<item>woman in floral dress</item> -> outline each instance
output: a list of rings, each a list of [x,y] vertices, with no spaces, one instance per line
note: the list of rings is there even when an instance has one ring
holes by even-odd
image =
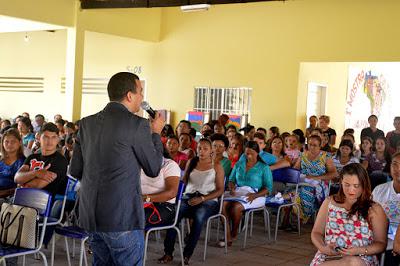
[[[379,265],[378,260],[376,255],[384,251],[387,244],[387,221],[385,213],[380,205],[372,201],[370,184],[367,172],[360,164],[352,163],[344,167],[340,176],[340,180],[341,186],[338,194],[327,198],[322,205],[318,213],[311,235],[311,240],[318,250],[310,265],[365,265],[370,266],[375,265]]]

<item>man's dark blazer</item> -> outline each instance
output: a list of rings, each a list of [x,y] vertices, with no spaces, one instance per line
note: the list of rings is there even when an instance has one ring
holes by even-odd
[[[117,102],[110,102],[103,110],[96,114],[82,119],[74,148],[70,171],[72,176],[78,178],[81,182],[79,198],[79,226],[90,232],[117,232],[144,229],[144,214],[140,183],[140,173],[141,167],[147,175],[153,177],[158,175],[162,165],[163,148],[160,135],[151,132],[149,121],[133,114],[123,105]]]

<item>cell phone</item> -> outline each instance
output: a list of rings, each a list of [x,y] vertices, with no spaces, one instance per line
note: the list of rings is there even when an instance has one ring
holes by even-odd
[[[325,257],[325,261],[337,260],[342,259],[342,255],[330,255]]]
[[[333,249],[337,252],[338,252],[342,250],[342,249],[343,248],[338,246]]]

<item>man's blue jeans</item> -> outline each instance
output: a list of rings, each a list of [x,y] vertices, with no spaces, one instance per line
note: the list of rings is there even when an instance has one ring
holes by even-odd
[[[144,247],[144,234],[143,230],[132,230],[134,231],[116,232],[96,232],[90,233],[90,245],[93,252],[93,265],[96,266],[133,266],[131,265],[140,266],[143,264]]]

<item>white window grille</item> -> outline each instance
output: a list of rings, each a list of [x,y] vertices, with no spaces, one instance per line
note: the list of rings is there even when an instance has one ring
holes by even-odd
[[[222,88],[200,87],[195,87],[194,108],[195,111],[200,111],[205,113],[209,113],[211,119],[217,119],[221,113],[233,115],[237,115],[246,116],[249,123],[250,119],[251,95],[252,89],[246,87],[232,88]]]

